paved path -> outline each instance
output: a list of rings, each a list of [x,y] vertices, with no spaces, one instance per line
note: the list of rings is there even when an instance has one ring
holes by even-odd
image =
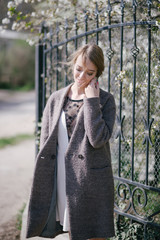
[[[34,91],[28,92],[20,92],[10,91],[0,90],[0,137],[7,137],[14,136],[18,134],[24,134],[22,133],[32,134],[34,133],[35,125],[35,95]]]
[[[12,219],[18,212],[22,208],[24,203],[26,203],[26,199],[28,198],[28,193],[29,193],[32,175],[34,163],[34,140],[28,140],[30,141],[25,141],[15,146],[11,147],[7,147],[0,150],[0,207],[0,225],[5,223]]]
[[[0,231],[4,230],[1,227],[1,226],[11,220],[18,212],[26,201],[30,187],[33,170],[35,154],[34,139],[28,140],[14,146],[8,146],[0,150],[0,191],[1,195],[0,200]],[[14,92],[10,91],[0,90],[0,138],[5,137],[15,136],[18,134],[26,133],[27,134],[34,134],[35,105],[35,96],[34,91],[26,93],[22,92]]]

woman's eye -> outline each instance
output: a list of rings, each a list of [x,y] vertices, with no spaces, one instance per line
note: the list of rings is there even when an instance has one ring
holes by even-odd
[[[89,76],[92,76],[94,74],[92,73],[88,73]]]
[[[80,72],[82,70],[80,69],[75,69]]]

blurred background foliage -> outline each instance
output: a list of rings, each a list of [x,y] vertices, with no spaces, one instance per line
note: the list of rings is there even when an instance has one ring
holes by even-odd
[[[26,90],[30,90],[34,88],[34,66],[35,64],[34,47],[29,46],[29,45],[26,40],[12,39],[0,38],[0,89]],[[3,17],[4,19],[7,15],[7,9],[8,11],[7,5],[10,0],[0,0],[0,22],[1,24]],[[31,11],[32,9],[31,5],[27,4],[25,2],[17,9],[20,11],[26,12],[27,11]],[[11,27],[14,19],[14,17],[8,27],[8,29],[11,29]]]
[[[35,63],[34,54],[34,47],[29,46],[24,40],[2,39],[0,39],[0,88],[3,89],[27,90],[30,90],[34,88],[34,67]]]

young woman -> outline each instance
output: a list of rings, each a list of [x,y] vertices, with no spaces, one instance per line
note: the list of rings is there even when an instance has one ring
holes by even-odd
[[[113,210],[114,204],[114,187],[111,163],[111,158],[109,142],[112,132],[115,119],[115,102],[113,96],[100,88],[97,80],[104,70],[104,56],[101,48],[95,44],[87,44],[76,51],[73,56],[71,63],[73,68],[73,74],[74,82],[65,88],[57,91],[50,96],[44,111],[42,125],[40,147],[40,151],[37,157],[32,188],[29,205],[27,233],[27,238],[37,236],[54,238],[57,234],[68,231],[71,240],[104,239],[114,236]]]

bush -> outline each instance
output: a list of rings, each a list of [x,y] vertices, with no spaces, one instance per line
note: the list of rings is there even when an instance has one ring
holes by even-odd
[[[25,90],[29,90],[34,88],[34,67],[35,63],[34,54],[34,47],[30,47],[25,41],[21,40],[8,40],[4,39],[6,40],[0,40],[1,49],[0,56],[0,88],[7,89],[15,89],[24,88]]]

